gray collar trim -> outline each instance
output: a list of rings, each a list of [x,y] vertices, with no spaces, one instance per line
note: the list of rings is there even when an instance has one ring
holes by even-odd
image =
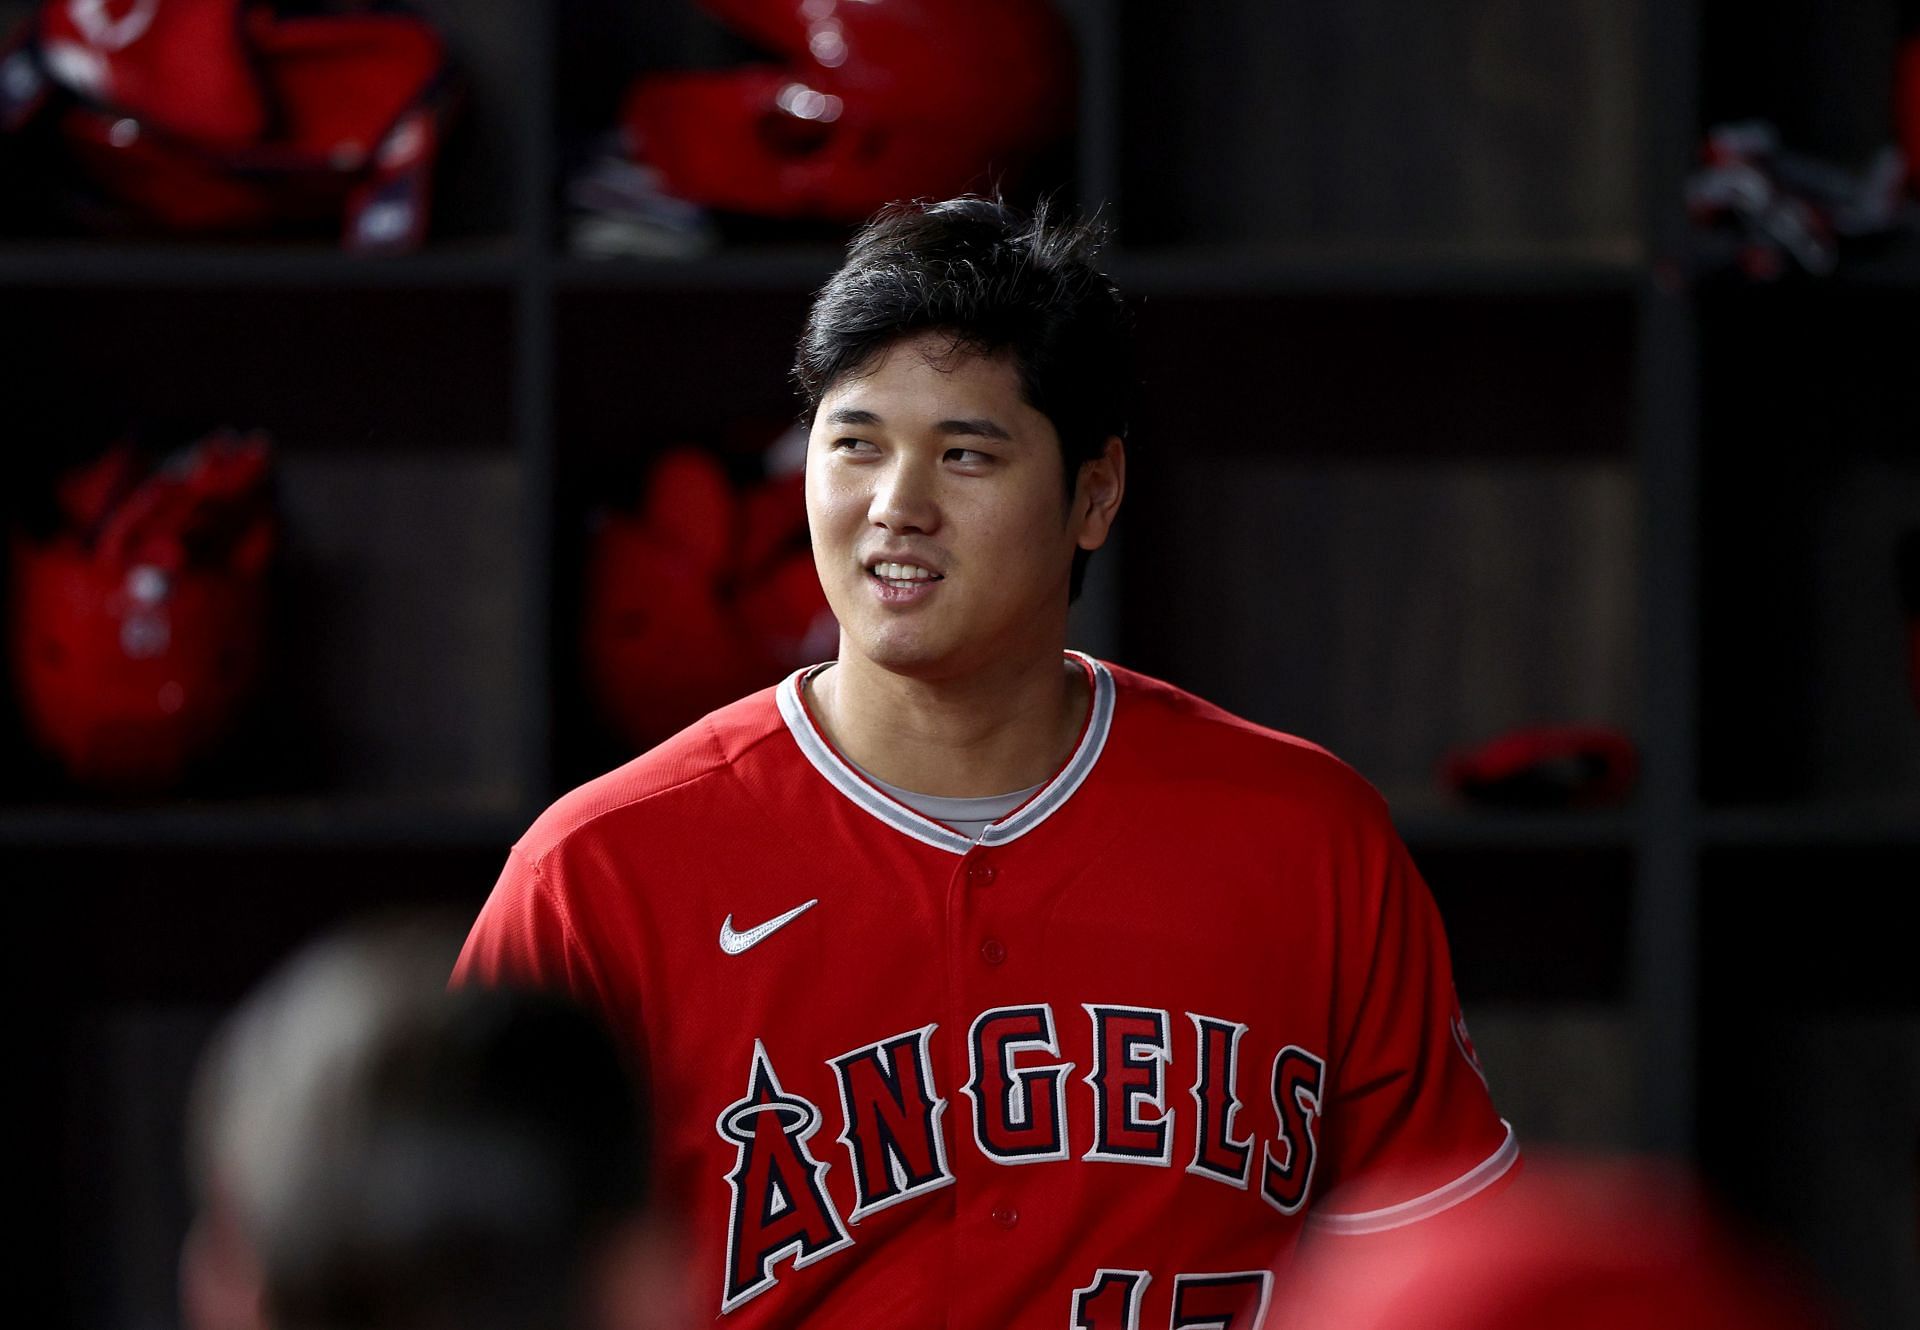
[[[879,820],[920,842],[963,856],[977,844],[989,847],[1007,844],[1032,830],[1066,802],[1090,774],[1104,749],[1114,712],[1115,686],[1111,674],[1101,662],[1078,651],[1066,652],[1087,670],[1093,691],[1092,707],[1082,738],[1065,766],[1031,799],[1002,820],[988,825],[976,842],[894,800],[867,781],[829,745],[809,714],[801,694],[802,685],[832,662],[818,664],[797,670],[781,683],[776,694],[782,718],[804,756],[841,793]]]

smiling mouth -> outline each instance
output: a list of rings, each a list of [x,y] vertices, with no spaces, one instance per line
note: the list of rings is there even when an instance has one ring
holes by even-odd
[[[890,587],[904,589],[936,582],[943,580],[943,576],[917,565],[887,562],[881,562],[867,569],[868,575]]]

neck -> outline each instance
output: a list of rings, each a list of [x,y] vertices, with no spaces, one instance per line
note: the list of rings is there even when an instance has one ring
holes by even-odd
[[[1049,779],[1065,761],[1079,736],[1092,698],[1081,666],[1057,653],[1033,661],[1006,664],[962,679],[929,681],[896,674],[850,654],[814,678],[808,690],[814,714],[830,741],[846,758],[888,783],[923,794],[953,798],[988,797],[1031,787]]]

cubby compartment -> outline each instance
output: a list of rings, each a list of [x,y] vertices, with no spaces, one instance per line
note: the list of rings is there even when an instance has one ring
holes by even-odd
[[[1711,853],[1703,861],[1699,1041],[1703,1087],[1697,1141],[1700,1164],[1719,1196],[1773,1238],[1801,1256],[1833,1300],[1838,1324],[1849,1328],[1911,1325],[1920,1313],[1920,1272],[1913,1262],[1920,1180],[1920,991],[1910,928],[1898,924],[1920,879],[1920,848],[1863,846],[1850,849],[1729,848]]]
[[[612,724],[593,696],[582,638],[588,614],[588,572],[595,531],[608,522],[637,517],[657,461],[676,449],[696,448],[712,457],[737,503],[781,466],[797,467],[804,455],[793,437],[798,406],[786,376],[808,300],[805,289],[774,284],[721,292],[696,287],[639,291],[617,287],[574,287],[558,297],[556,327],[551,667],[554,676],[552,748],[556,787],[570,787],[635,755],[642,740]],[[646,639],[677,660],[672,631],[650,632],[635,624],[629,639]],[[716,570],[711,590],[716,604],[731,591],[732,583]],[[777,682],[780,670],[741,681],[754,687]],[[791,545],[805,549],[804,532],[795,531]],[[654,711],[670,715],[673,704],[665,701]]]
[[[1702,650],[1701,655],[1702,795],[1715,808],[1762,806],[1807,817],[1920,817],[1920,680],[1914,677],[1909,608],[1903,605],[1897,555],[1902,539],[1920,542],[1920,393],[1914,385],[1914,328],[1920,328],[1920,288],[1871,286],[1709,291],[1703,298]]]
[[[1521,267],[1539,263],[1632,262],[1639,256],[1641,190],[1636,157],[1648,110],[1639,95],[1645,20],[1641,4],[1591,0],[1548,8],[1500,3],[1435,6],[1398,0],[1293,8],[1242,0],[1198,11],[1140,0],[1121,3],[1122,63],[1118,201],[1131,245],[1293,252],[1306,257],[1362,254]]]
[[[527,558],[520,465],[511,428],[511,306],[504,294],[482,291],[133,291],[38,289],[13,295],[14,424],[24,458],[8,502],[9,525],[26,521],[59,472],[129,433],[163,450],[224,426],[265,431],[273,440],[279,543],[267,590],[265,667],[255,700],[231,744],[174,795],[227,815],[244,808],[314,821],[398,803],[431,816],[517,809],[528,795],[523,759],[528,721],[521,565]],[[116,805],[68,785],[27,743],[9,686],[1,820],[63,814],[93,806],[109,819]]]
[[[1524,1150],[1618,1150],[1632,1147],[1638,1127],[1640,1055],[1631,994],[1630,925],[1633,872],[1631,856],[1622,849],[1574,850],[1427,844],[1416,834],[1409,846],[1440,907],[1448,931],[1457,989],[1498,1110],[1513,1124]]]
[[[599,0],[567,0],[553,9],[554,83],[550,143],[555,245],[587,266],[657,268],[697,254],[740,255],[841,247],[862,218],[893,196],[997,192],[1024,204],[1044,196],[1074,208],[1106,182],[1093,160],[1108,149],[1113,79],[1113,11],[1109,0],[1062,0],[1049,6],[954,7],[903,16],[860,5],[811,5],[735,14],[691,0],[661,0],[638,7]],[[647,132],[632,113],[638,84],[685,74],[709,81],[700,91],[672,87],[661,94],[652,153],[637,141]],[[645,171],[664,175],[667,185],[693,178],[696,209],[640,180]],[[947,157],[956,148],[986,155],[975,170]],[[972,126],[998,114],[1002,123],[987,132]],[[888,61],[907,64],[897,77]]]
[[[1627,303],[1607,298],[1326,297],[1146,300],[1141,312],[1145,384],[1121,529],[1121,655],[1253,719],[1325,744],[1397,797],[1438,802],[1435,769],[1449,752],[1521,726],[1583,722],[1632,731],[1637,721],[1635,556],[1639,507],[1629,450],[1632,336]]]
[[[417,919],[445,928],[451,941],[485,898],[505,851],[501,842],[465,850],[338,847],[305,850],[204,848],[40,849],[0,845],[0,879],[20,890],[23,936],[86,939],[85,945],[23,948],[15,979],[35,1011],[21,1028],[35,1089],[16,1098],[22,1132],[35,1143],[20,1169],[29,1194],[42,1197],[41,1219],[25,1237],[21,1259],[42,1274],[26,1302],[42,1325],[173,1325],[180,1302],[174,1279],[192,1207],[185,1164],[188,1085],[208,1038],[243,995],[310,938],[355,921]]]

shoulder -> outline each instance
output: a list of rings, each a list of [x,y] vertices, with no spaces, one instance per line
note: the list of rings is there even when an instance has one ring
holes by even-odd
[[[1309,808],[1317,820],[1383,834],[1391,833],[1391,820],[1386,801],[1368,780],[1329,750],[1310,740],[1252,722],[1173,684],[1103,661],[1116,686],[1111,738],[1124,764],[1150,764],[1160,784],[1190,787],[1212,799],[1237,792],[1251,798]]]
[[[515,852],[536,867],[565,847],[616,841],[636,832],[656,833],[670,826],[685,826],[689,818],[746,793],[739,779],[742,767],[774,758],[787,734],[772,687],[721,708],[625,764],[564,794],[543,812],[516,843]]]

